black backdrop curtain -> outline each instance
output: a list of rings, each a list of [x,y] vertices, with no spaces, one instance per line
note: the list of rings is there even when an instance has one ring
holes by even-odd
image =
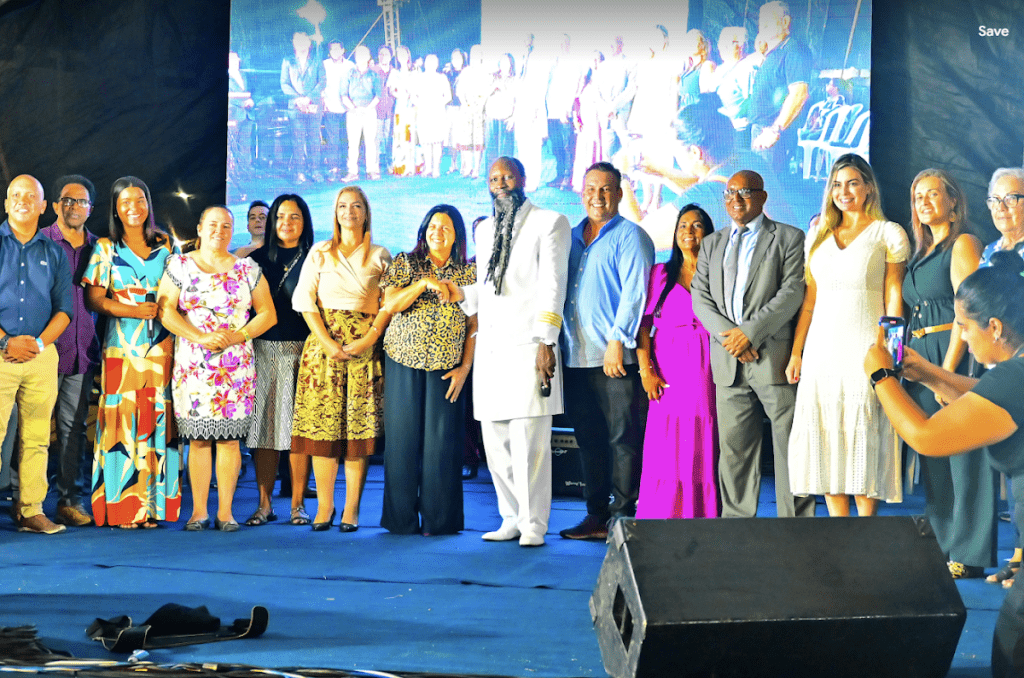
[[[153,191],[158,221],[182,229],[193,229],[201,208],[224,199],[229,4],[228,0],[12,0],[0,3],[0,172],[5,184],[17,173],[32,173],[48,186],[59,174],[82,173],[94,180],[101,194],[89,228],[105,233],[109,186],[119,175],[136,174],[145,180]],[[932,166],[950,170],[965,184],[978,233],[986,243],[995,237],[984,201],[988,179],[995,167],[1021,165],[1024,148],[1021,131],[1024,100],[1021,71],[1024,17],[1018,0],[875,0],[873,10],[871,161],[878,174],[888,215],[903,224],[910,222],[909,185],[917,171]],[[981,37],[981,26],[1009,29],[1009,37]],[[173,194],[181,190],[194,196],[187,204]]]
[[[910,222],[909,186],[918,171],[932,166],[948,170],[963,184],[976,234],[986,243],[998,237],[984,202],[991,173],[998,167],[1021,166],[1024,156],[1024,76],[1020,73],[1024,52],[1024,14],[1020,0],[875,0],[873,18],[871,160],[879,179],[887,217],[907,226]],[[980,26],[1009,29],[1009,37],[980,37]]]
[[[4,186],[16,175],[28,172],[43,182],[49,204],[53,202],[51,183],[62,174],[79,173],[92,179],[99,195],[88,225],[95,233],[107,233],[110,185],[121,175],[135,175],[147,182],[153,194],[157,222],[193,232],[201,208],[223,201],[226,169],[227,65],[230,2],[224,0],[14,0],[0,5],[0,170]],[[179,191],[194,195],[187,203],[173,194]],[[45,225],[56,219],[51,209],[42,221]]]

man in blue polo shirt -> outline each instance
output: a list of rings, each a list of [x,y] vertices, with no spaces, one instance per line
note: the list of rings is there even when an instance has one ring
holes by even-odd
[[[46,470],[51,416],[57,396],[58,353],[54,343],[74,317],[70,267],[67,257],[59,245],[39,232],[38,222],[46,207],[42,185],[29,175],[19,175],[8,186],[5,203],[8,218],[0,226],[0,355],[0,440],[5,435],[12,407],[17,400],[20,413],[20,452],[19,465],[20,491],[17,520],[19,531],[52,534],[64,531],[64,526],[53,523],[42,513],[42,504],[47,492]]]
[[[812,57],[809,48],[791,33],[791,17],[788,4],[782,0],[773,0],[760,7],[758,36],[766,41],[767,49],[764,60],[754,76],[749,103],[752,139],[751,148],[765,160],[776,174],[785,172],[787,156],[795,149],[798,128],[801,124],[809,94],[808,84],[812,73]]]
[[[647,280],[654,260],[654,244],[643,228],[617,214],[622,195],[620,172],[612,165],[602,161],[591,166],[584,177],[583,204],[588,215],[572,231],[563,331],[561,337],[565,365],[565,406],[581,448],[588,515],[576,526],[559,532],[562,537],[576,539],[605,539],[609,518],[635,516],[638,491],[639,423],[633,417],[632,398],[639,381],[635,351],[636,338],[646,303]]]

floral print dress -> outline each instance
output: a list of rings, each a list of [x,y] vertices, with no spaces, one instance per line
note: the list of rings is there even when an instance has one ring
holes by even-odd
[[[174,438],[173,425],[169,420],[170,400],[169,384],[171,371],[173,337],[155,320],[151,334],[145,321],[127,317],[107,317],[103,346],[101,392],[98,410],[91,502],[96,525],[152,524],[156,520],[176,521],[179,516],[181,497],[180,479],[181,457],[177,449],[166,444]],[[152,247],[148,256],[142,258],[127,246],[102,237],[96,244],[81,283],[106,289],[108,297],[131,307],[146,302],[148,293],[155,295],[170,251],[166,243]]]
[[[251,339],[218,352],[213,352],[179,335],[175,343],[172,390],[176,422],[181,436],[189,440],[218,440],[241,439],[247,435],[252,417],[255,394],[255,363]],[[193,258],[187,255],[172,255],[168,261],[165,274],[180,291],[177,308],[196,328],[205,333],[224,329],[237,330],[247,324],[252,306],[252,293],[260,279],[261,269],[251,258],[238,259],[231,270],[221,273],[206,273],[197,266]]]

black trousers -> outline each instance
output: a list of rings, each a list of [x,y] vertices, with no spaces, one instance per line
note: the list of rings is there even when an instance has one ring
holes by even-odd
[[[321,114],[304,113],[296,110],[290,111],[293,140],[292,169],[298,173],[310,173],[321,170],[321,136],[320,132]]]
[[[384,455],[385,479],[381,525],[392,533],[401,534],[429,533],[434,535],[458,533],[464,526],[462,474],[464,439],[464,403],[467,389],[471,386],[468,381],[456,402],[451,404],[445,398],[450,382],[441,378],[447,371],[425,371],[401,365],[385,355],[386,382],[384,408],[386,447]]]
[[[637,365],[626,365],[627,377],[612,378],[605,375],[602,368],[568,368],[564,369],[566,412],[571,421],[581,453],[585,486],[584,491],[588,514],[603,520],[612,514],[635,515],[639,486],[640,452],[640,426],[633,403],[639,380]]]
[[[991,663],[993,678],[1019,678],[1024,675],[1024,586],[1015,580],[1015,584],[1007,595],[997,617],[993,640]],[[1011,476],[1010,482],[1019,482],[1017,476]]]
[[[347,137],[345,129],[346,119],[344,113],[334,113],[325,111],[323,114],[322,123],[325,146],[324,152],[326,165],[330,169],[339,169],[344,172],[347,160]]]

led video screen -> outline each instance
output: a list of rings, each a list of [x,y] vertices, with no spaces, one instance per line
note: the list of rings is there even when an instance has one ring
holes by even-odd
[[[585,169],[598,159],[613,162],[628,180],[620,211],[645,227],[666,259],[677,210],[689,201],[704,205],[719,226],[727,223],[721,193],[730,174],[740,169],[755,169],[765,176],[769,216],[805,229],[820,207],[829,166],[841,153],[854,152],[869,157],[871,4],[864,0],[816,0],[794,3],[736,0],[680,2],[665,0],[627,5],[601,0],[583,5],[567,1],[405,3],[401,0],[232,0],[227,197],[237,219],[235,246],[246,245],[245,214],[249,201],[295,192],[310,204],[317,240],[330,237],[334,198],[341,187],[355,183],[364,189],[372,207],[374,240],[394,253],[412,248],[421,218],[435,203],[453,204],[468,223],[491,212],[485,177],[492,159],[515,154],[526,166],[528,196],[539,205],[563,212],[574,224],[584,216],[579,194]]]

